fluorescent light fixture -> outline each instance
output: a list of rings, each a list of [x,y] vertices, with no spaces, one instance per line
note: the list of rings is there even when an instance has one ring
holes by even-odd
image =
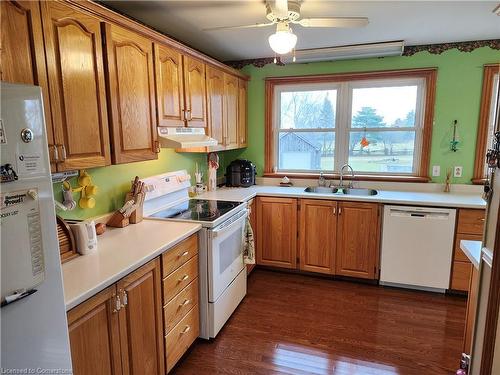
[[[401,56],[404,50],[404,41],[392,41],[388,42],[374,43],[331,47],[296,50],[295,53],[297,63],[338,60],[351,59],[356,59],[377,57],[396,56]]]
[[[287,23],[278,23],[276,33],[269,36],[269,43],[272,50],[278,54],[286,54],[293,50],[297,42],[297,37],[292,31]]]

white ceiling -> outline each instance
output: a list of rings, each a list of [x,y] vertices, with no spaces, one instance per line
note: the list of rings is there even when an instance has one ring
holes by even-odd
[[[369,1],[303,0],[300,17],[355,16],[369,17],[370,22],[368,26],[360,29],[307,29],[296,25],[293,30],[298,36],[297,49],[314,48],[395,40],[404,40],[407,45],[412,45],[500,38],[500,17],[491,11],[498,5],[496,1]],[[201,29],[212,27],[242,25],[266,22],[264,0],[223,0],[213,1],[185,0],[149,1],[103,1],[108,5],[145,23],[197,49],[221,60],[236,60],[272,56],[272,52],[267,41],[268,36],[274,32],[274,27],[206,32]]]

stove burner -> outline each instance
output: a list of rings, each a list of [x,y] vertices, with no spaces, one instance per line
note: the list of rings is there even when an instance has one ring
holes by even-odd
[[[215,220],[239,205],[240,203],[236,202],[209,200],[191,199],[176,206],[163,210],[152,215],[153,217],[166,218],[170,218],[186,220],[203,221],[210,222]]]

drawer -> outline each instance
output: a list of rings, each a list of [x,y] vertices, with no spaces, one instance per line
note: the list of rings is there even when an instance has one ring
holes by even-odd
[[[194,234],[171,249],[162,254],[162,271],[163,277],[167,276],[175,270],[185,263],[194,256],[198,254],[198,235]]]
[[[477,209],[459,209],[457,233],[466,234],[482,235],[485,219],[485,210]]]
[[[184,264],[165,278],[164,277],[163,284],[163,303],[165,304],[171,300],[182,290],[195,279],[198,275],[198,256],[194,256]]]
[[[453,261],[452,275],[450,289],[460,291],[469,291],[469,286],[470,280],[473,264],[468,262]]]
[[[165,342],[167,361],[167,372],[170,371],[199,335],[199,309],[197,304],[173,329],[165,338]]]
[[[164,317],[165,327],[166,333],[170,332],[175,326],[194,306],[198,304],[198,277],[185,288],[176,295],[164,308]]]
[[[455,241],[454,258],[455,261],[470,262],[466,255],[463,252],[460,248],[460,241],[463,240],[471,240],[480,241],[482,240],[482,236],[478,235],[462,234],[457,234],[456,237]]]

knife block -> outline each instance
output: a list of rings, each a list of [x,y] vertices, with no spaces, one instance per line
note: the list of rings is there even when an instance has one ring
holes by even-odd
[[[132,212],[129,218],[130,223],[135,224],[141,222],[143,219],[143,210],[144,194],[142,193],[138,193],[135,197],[135,203],[137,204],[137,208]],[[132,200],[134,199],[134,195],[133,194],[129,192],[126,196],[126,201]]]
[[[118,211],[116,211],[108,221],[106,224],[107,226],[119,228],[123,228],[129,225],[129,219],[128,217],[124,217],[124,215]]]

